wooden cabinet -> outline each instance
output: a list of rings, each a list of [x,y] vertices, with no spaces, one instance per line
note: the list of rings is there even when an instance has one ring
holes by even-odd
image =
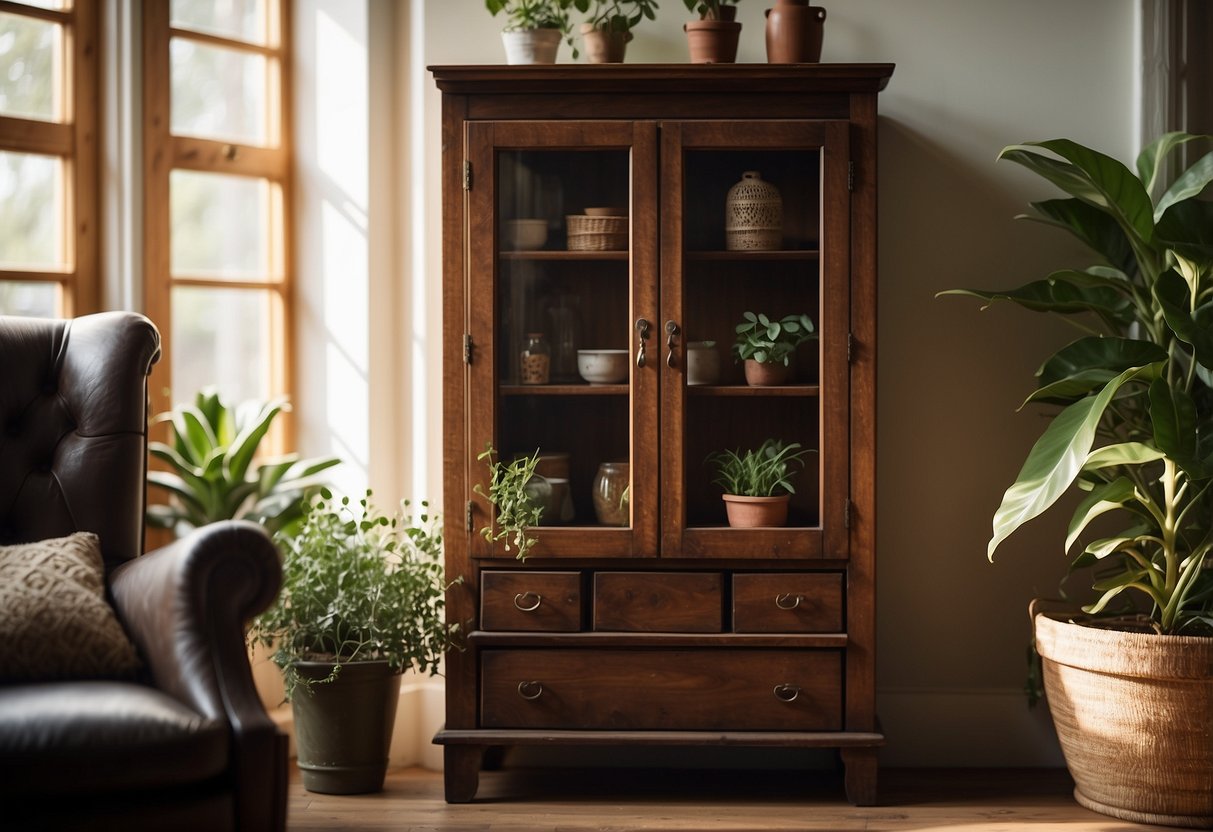
[[[467,627],[467,649],[447,657],[447,724],[434,740],[445,747],[447,800],[472,800],[485,748],[514,745],[644,745],[811,746],[841,748],[849,799],[862,805],[876,800],[876,762],[874,582],[875,505],[876,97],[892,73],[892,65],[622,65],[431,68],[443,96],[444,499],[447,576],[463,578],[448,595],[448,616]],[[716,451],[756,447],[769,437],[813,449],[796,480],[786,527],[731,529],[706,457]],[[550,494],[525,563],[478,532],[493,521],[486,464],[476,457],[490,444],[503,456],[541,452]],[[749,387],[729,348],[745,312],[810,316],[818,337],[796,348],[794,379],[775,387]],[[775,230],[755,249],[726,217],[732,187],[754,172],[779,192]],[[717,369],[688,371],[688,362],[710,353],[699,342],[713,342]]]

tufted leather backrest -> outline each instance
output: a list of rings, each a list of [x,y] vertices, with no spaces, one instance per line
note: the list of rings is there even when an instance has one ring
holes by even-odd
[[[160,353],[159,332],[145,316],[127,312],[108,312],[67,320],[36,319],[0,316],[0,543],[26,542],[63,536],[79,530],[98,534],[108,569],[142,552],[146,485],[148,400],[147,376]]]

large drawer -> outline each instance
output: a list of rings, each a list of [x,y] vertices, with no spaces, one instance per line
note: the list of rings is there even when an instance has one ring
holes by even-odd
[[[580,631],[582,624],[581,575],[577,572],[503,571],[490,570],[481,573],[481,606],[480,627],[485,630],[571,632]]]
[[[733,575],[733,631],[740,633],[810,633],[843,631],[843,584],[842,573],[741,573]]]
[[[798,731],[839,730],[842,724],[842,658],[837,650],[779,650],[722,648],[687,650],[655,649],[550,649],[485,650],[481,655],[481,726],[485,728],[521,728],[631,730],[771,730]]]
[[[599,572],[594,575],[594,629],[600,631],[712,633],[722,632],[722,612],[723,579],[720,573],[635,572]]]

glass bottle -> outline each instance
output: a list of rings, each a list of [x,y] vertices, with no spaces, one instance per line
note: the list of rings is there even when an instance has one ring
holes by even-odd
[[[527,333],[526,342],[520,354],[520,365],[521,383],[539,385],[549,383],[551,358],[550,349],[543,333]]]

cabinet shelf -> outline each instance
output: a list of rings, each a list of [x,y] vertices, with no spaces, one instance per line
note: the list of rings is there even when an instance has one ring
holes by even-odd
[[[503,260],[542,261],[626,261],[630,252],[626,250],[593,251],[542,250],[531,250],[527,251],[499,251],[499,257]]]
[[[819,385],[797,384],[760,387],[753,387],[746,385],[688,385],[687,389],[688,395],[700,397],[801,397],[808,398],[820,396],[820,389]]]
[[[685,259],[690,261],[815,261],[819,259],[820,254],[817,249],[810,250],[776,250],[762,251],[740,250],[693,250],[685,252]]]
[[[503,396],[603,396],[626,395],[629,390],[628,384],[609,384],[593,385],[586,383],[570,383],[564,384],[529,385],[502,385],[498,388]]]
[[[477,630],[470,633],[468,638],[471,643],[485,647],[503,646],[516,647],[573,647],[577,646],[666,648],[685,647],[748,647],[781,648],[793,647],[812,649],[847,647],[847,633],[771,634],[713,633],[701,634],[669,633],[633,633],[598,631],[567,633],[550,633],[530,631],[490,631]]]

